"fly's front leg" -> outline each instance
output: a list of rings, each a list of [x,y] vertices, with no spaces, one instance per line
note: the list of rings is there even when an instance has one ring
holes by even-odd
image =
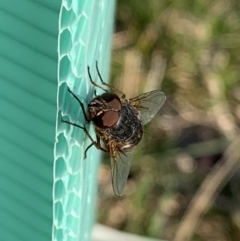
[[[99,77],[102,84],[102,85],[106,86],[110,89],[116,93],[123,99],[125,99],[125,97],[126,97],[124,93],[111,85],[106,83],[107,82],[104,82],[100,74],[100,70],[99,72],[97,61],[96,62],[96,67],[97,73]],[[92,79],[90,71],[90,67],[88,66],[87,68],[90,81],[93,85],[101,89],[106,92],[110,92],[108,90],[99,85],[95,82]]]
[[[68,90],[70,93],[78,102],[79,103],[83,113],[86,121],[89,122],[90,121],[86,112],[84,108],[84,106],[80,99],[73,93],[69,87],[68,86]]]
[[[104,85],[108,87],[108,88],[119,94],[122,99],[125,99],[126,95],[121,91],[113,86],[103,81],[103,80],[101,76],[100,72],[98,68],[98,64],[96,60],[96,68],[97,72],[103,86]]]

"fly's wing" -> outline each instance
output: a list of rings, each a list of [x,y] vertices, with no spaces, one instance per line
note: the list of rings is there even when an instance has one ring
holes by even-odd
[[[132,158],[132,154],[133,148],[125,150],[121,153],[120,153],[119,157],[115,159],[111,158],[111,163],[112,181],[113,189],[116,196],[122,196],[125,185],[129,174]]]
[[[136,107],[140,112],[141,119],[143,123],[143,125],[147,124],[156,114],[162,106],[164,104],[166,97],[164,93],[162,91],[158,90],[153,90],[155,91],[148,92],[140,95],[134,98],[129,99],[129,103]]]

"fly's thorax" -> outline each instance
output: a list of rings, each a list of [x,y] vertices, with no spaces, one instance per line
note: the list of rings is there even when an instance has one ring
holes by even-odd
[[[121,109],[122,107],[120,98],[114,93],[108,92],[105,93],[94,98],[88,105],[88,112],[90,120],[94,123],[96,127],[103,129],[107,129],[110,128],[115,125],[118,121],[120,114]]]
[[[140,113],[132,106],[127,102],[122,102],[122,107],[118,121],[115,125],[108,129],[109,134],[115,137],[115,139],[123,143],[122,148],[130,148],[138,144],[142,138],[143,132],[143,125],[140,117]]]

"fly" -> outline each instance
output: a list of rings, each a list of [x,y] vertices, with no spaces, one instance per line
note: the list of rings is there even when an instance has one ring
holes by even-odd
[[[104,93],[93,98],[88,104],[88,109],[86,112],[83,104],[77,96],[68,87],[68,90],[71,94],[78,102],[83,112],[85,118],[88,123],[91,122],[95,125],[96,140],[92,138],[85,126],[81,126],[75,123],[67,121],[63,119],[61,121],[82,129],[91,141],[92,143],[85,149],[85,156],[90,147],[94,146],[98,149],[110,154],[111,160],[111,169],[113,190],[116,196],[122,196],[123,192],[129,173],[132,160],[132,154],[135,146],[141,141],[143,133],[143,126],[149,122],[156,114],[165,102],[166,96],[162,91],[158,90],[151,91],[130,99],[127,99],[124,93],[111,85],[104,82],[101,76],[96,62],[97,73],[101,81],[102,86],[94,82],[92,79],[89,66],[87,67],[89,77],[91,84],[103,90]]]

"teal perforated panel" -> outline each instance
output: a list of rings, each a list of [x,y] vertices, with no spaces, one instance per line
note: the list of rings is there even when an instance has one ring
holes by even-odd
[[[39,240],[51,240],[51,232],[53,240],[88,240],[94,218],[97,183],[97,171],[99,155],[93,148],[89,153],[87,160],[82,159],[83,151],[87,143],[84,135],[81,131],[58,122],[61,115],[68,116],[73,120],[84,122],[78,106],[66,90],[67,83],[74,92],[86,101],[91,99],[93,92],[86,75],[86,65],[90,65],[93,76],[96,80],[96,71],[93,64],[97,59],[103,79],[107,80],[109,64],[114,8],[113,2],[103,1],[63,1],[59,27],[58,22],[61,2],[42,0],[34,1],[22,0],[16,1],[0,1],[0,36],[1,40],[0,49],[0,99],[1,103],[0,114],[0,226],[1,240],[22,240],[26,241]],[[56,131],[57,141],[55,155],[55,168],[53,172],[53,151]],[[59,90],[57,99],[57,73],[59,73]],[[57,68],[57,52],[59,48],[59,72]],[[56,111],[58,120],[56,130]],[[52,190],[53,181],[54,172],[54,190]],[[54,213],[51,207],[54,203]],[[58,29],[60,33],[58,42]]]
[[[53,232],[53,239],[58,241],[67,240],[90,240],[92,226],[94,222],[97,188],[97,173],[99,162],[100,154],[94,146],[88,151],[86,160],[83,158],[85,149],[90,143],[81,129],[60,122],[61,118],[74,122],[80,125],[86,124],[80,106],[67,90],[67,86],[83,101],[86,107],[89,100],[93,99],[93,87],[90,83],[87,73],[87,65],[90,66],[93,79],[99,83],[94,62],[97,61],[102,76],[107,82],[110,62],[110,55],[114,16],[114,1],[102,0],[73,0],[71,1],[63,1],[60,15],[59,26],[59,42],[58,46],[59,56],[59,62],[58,79],[59,83],[58,96],[58,109],[56,135],[54,177],[54,189],[53,194],[54,204],[53,221],[54,219]],[[95,135],[92,126],[86,125],[92,135]]]
[[[7,241],[40,241],[51,240],[52,220],[53,151],[55,136],[56,108],[57,78],[57,53],[58,19],[61,1],[54,1],[40,0],[36,1],[22,0],[17,1],[9,0],[0,2],[0,127],[0,240]]]

